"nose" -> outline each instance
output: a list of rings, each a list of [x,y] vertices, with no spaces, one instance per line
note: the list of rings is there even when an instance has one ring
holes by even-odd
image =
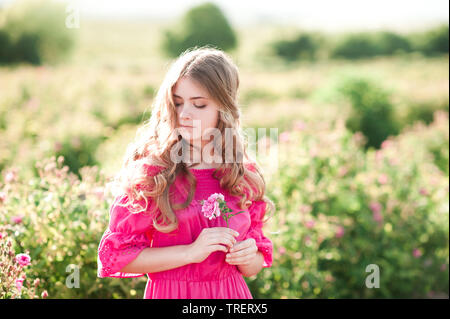
[[[179,115],[180,123],[184,123],[186,124],[191,122],[192,120],[192,116],[189,110],[189,108],[185,107],[183,107],[183,108]]]

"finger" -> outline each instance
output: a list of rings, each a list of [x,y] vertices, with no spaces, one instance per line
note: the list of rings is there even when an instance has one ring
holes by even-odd
[[[215,251],[222,251],[226,253],[227,252],[227,248],[225,246],[221,245],[210,245],[212,246],[208,246],[209,252],[210,253],[214,252]]]
[[[225,245],[231,247],[234,245],[234,241],[232,238],[220,237],[210,237],[209,241],[208,241],[210,245],[220,244],[224,244]]]
[[[251,255],[255,253],[257,249],[256,250],[252,247],[250,247],[237,251],[233,252],[232,253],[230,248],[230,254],[227,254],[227,258],[228,257],[233,259],[234,258],[250,255]]]
[[[247,248],[250,247],[254,246],[254,244],[253,240],[247,240],[239,242],[230,249],[230,251],[234,252],[235,251],[239,251]]]
[[[208,241],[212,240],[216,240],[218,238],[227,238],[235,244],[237,242],[235,238],[236,237],[234,237],[228,233],[210,233],[212,234],[207,234],[209,235],[205,237]]]
[[[214,227],[210,229],[212,229],[216,232],[229,234],[236,237],[239,236],[239,233],[236,231],[230,228],[224,227]]]
[[[225,259],[226,262],[231,265],[247,265],[251,263],[252,257],[250,256],[243,256],[245,257],[241,257],[230,259]]]
[[[211,240],[214,241],[218,241],[222,239],[225,239],[230,241],[231,242],[231,246],[230,247],[236,244],[236,242],[237,242],[235,238],[229,234],[217,234],[219,235],[211,236]]]

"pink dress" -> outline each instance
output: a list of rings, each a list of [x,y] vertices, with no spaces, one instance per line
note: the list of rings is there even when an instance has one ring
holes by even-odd
[[[238,198],[230,195],[227,191],[220,187],[219,181],[212,176],[215,169],[189,169],[198,181],[194,198],[188,207],[175,211],[179,221],[179,227],[171,233],[162,233],[153,228],[151,217],[141,213],[135,214],[129,213],[128,208],[114,205],[118,202],[126,203],[127,195],[118,196],[110,208],[110,220],[108,229],[103,234],[98,249],[98,277],[112,277],[127,278],[148,275],[148,280],[143,299],[249,299],[253,298],[244,279],[237,266],[228,264],[225,260],[225,253],[221,251],[216,251],[210,254],[203,262],[189,264],[176,268],[159,272],[144,274],[124,273],[119,271],[138,256],[145,247],[165,247],[175,245],[187,245],[195,241],[203,228],[212,227],[226,227],[226,221],[221,217],[210,220],[202,215],[200,200],[206,200],[212,193],[222,193],[228,206],[235,212],[242,211],[238,206]],[[271,267],[273,246],[271,241],[263,234],[261,221],[264,215],[266,205],[265,201],[253,201],[249,208],[245,212],[232,217],[229,221],[229,227],[237,231],[239,235],[236,240],[241,241],[251,237],[255,239],[257,245],[264,257],[263,267]],[[186,179],[179,176],[169,190],[174,202],[182,202],[186,197],[176,195],[185,194],[180,186],[187,185]],[[149,174],[154,174],[163,169],[161,166],[149,166]],[[253,164],[246,164],[251,170]],[[156,203],[149,201],[149,206]]]

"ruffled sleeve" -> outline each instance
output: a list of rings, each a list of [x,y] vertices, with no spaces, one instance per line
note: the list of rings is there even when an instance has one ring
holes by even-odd
[[[125,204],[128,200],[127,194],[116,197],[110,209],[110,219],[109,226],[104,233],[101,239],[98,249],[98,277],[107,277],[126,278],[142,276],[146,274],[126,273],[119,271],[137,257],[144,248],[150,247],[151,243],[151,237],[153,230],[152,221],[149,215],[142,213],[131,213],[128,208],[117,205],[118,203]]]
[[[102,237],[98,249],[98,277],[102,278],[106,277],[125,278],[144,276],[146,274],[130,273],[126,273],[119,271],[133,260],[146,248],[151,246],[151,240],[154,229],[153,224],[153,218],[148,214],[148,210],[140,213],[132,213],[126,205],[122,206],[117,204],[127,204],[128,200],[128,195],[118,195],[115,199],[110,208],[110,218],[109,225]],[[156,203],[147,197],[148,204],[148,208],[153,206]],[[145,201],[142,200],[137,202],[145,207]]]
[[[251,219],[251,224],[248,232],[245,239],[251,238],[255,239],[258,250],[264,255],[264,260],[263,267],[267,268],[272,266],[273,254],[273,244],[271,240],[264,236],[262,228],[263,226],[263,220],[265,213],[267,203],[263,201],[255,201],[249,206],[249,211]]]

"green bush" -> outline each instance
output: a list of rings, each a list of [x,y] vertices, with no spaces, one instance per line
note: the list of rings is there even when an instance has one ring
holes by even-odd
[[[316,52],[319,46],[318,42],[312,35],[304,33],[299,33],[295,38],[288,40],[277,40],[270,44],[271,48],[275,55],[287,61],[293,61],[301,59],[314,60],[316,57]]]
[[[95,157],[95,152],[100,144],[104,141],[105,137],[97,137],[82,135],[78,136],[68,136],[64,138],[62,142],[57,142],[55,146],[55,157],[63,156],[67,165],[72,173],[77,174],[80,178],[80,168],[87,166],[94,166],[99,164]]]
[[[55,63],[62,61],[68,55],[75,45],[75,31],[66,27],[66,18],[65,5],[54,1],[46,0],[24,0],[15,2],[3,12],[3,17],[4,21],[0,28],[0,44],[2,44],[0,52],[0,63],[5,63],[27,62],[32,64]]]
[[[13,246],[17,254],[27,249],[31,258],[31,264],[27,275],[41,280],[41,289],[47,289],[50,298],[133,298],[136,290],[143,291],[146,281],[139,278],[134,280],[104,279],[97,278],[97,248],[101,237],[108,224],[108,211],[113,199],[104,193],[105,178],[96,167],[85,167],[80,170],[81,179],[69,172],[68,166],[63,166],[62,156],[57,161],[53,158],[35,164],[40,176],[26,181],[18,177],[6,180],[0,189],[5,194],[4,201],[0,202],[0,222],[8,236],[14,240]],[[75,280],[69,276],[75,273],[71,265],[77,266],[79,271],[79,287],[67,285],[67,282],[75,284]],[[13,222],[16,215],[22,219],[20,223]]]
[[[448,161],[448,113],[438,113],[434,122],[429,126],[416,126],[394,138],[384,141],[380,150],[363,151],[364,137],[359,133],[353,134],[346,129],[343,120],[330,125],[322,122],[321,130],[307,123],[293,131],[283,132],[283,140],[279,146],[279,170],[268,176],[268,196],[276,203],[277,211],[264,231],[274,244],[274,265],[254,277],[245,278],[255,298],[413,298],[432,297],[439,293],[448,295],[448,206],[449,194],[448,165],[446,174],[435,165],[433,150],[439,148]],[[37,163],[39,177],[24,180],[8,169],[4,176],[4,184],[0,185],[0,217],[1,231],[14,240],[13,246],[16,254],[28,250],[32,262],[27,271],[27,277],[41,279],[40,289],[47,290],[50,298],[141,298],[147,278],[127,279],[97,278],[97,247],[102,234],[108,223],[108,212],[112,199],[104,190],[105,176],[95,167],[80,169],[81,180],[62,165],[62,158]],[[370,289],[365,286],[367,275],[366,268],[371,263],[380,267],[380,289]],[[70,288],[66,282],[72,273],[68,265],[79,266],[80,288]],[[15,221],[18,214],[21,222]]]
[[[342,79],[338,91],[351,103],[351,112],[346,123],[347,127],[354,132],[361,131],[367,139],[366,148],[372,147],[379,148],[381,144],[388,136],[398,134],[399,130],[399,124],[394,116],[393,107],[390,101],[390,97],[387,91],[370,79],[362,77],[349,77]]]
[[[364,58],[369,58],[377,56],[388,56],[400,53],[406,53],[411,52],[413,48],[408,37],[406,36],[400,35],[390,31],[381,31],[379,32],[368,32],[350,33],[343,36],[335,45],[331,50],[330,55],[333,58],[357,59]]]
[[[407,37],[388,31],[376,32],[374,36],[374,41],[377,47],[378,54],[383,55],[393,55],[399,53],[406,53],[411,51],[412,47]]]
[[[189,10],[182,19],[180,24],[171,29],[165,30],[163,34],[162,49],[164,53],[174,58],[189,48],[205,46],[213,46],[226,51],[234,49],[237,45],[237,39],[234,31],[219,7],[212,3],[205,3]]]
[[[372,34],[365,32],[361,32],[359,33],[352,33],[345,35],[342,39],[338,40],[337,44],[332,48],[330,54],[331,58],[359,59],[362,58],[373,57],[381,53],[380,52],[379,49],[373,39]]]
[[[448,100],[443,102],[436,102],[432,101],[428,102],[422,101],[413,101],[409,102],[407,109],[405,113],[406,113],[401,120],[402,122],[402,127],[413,124],[418,121],[420,121],[426,124],[433,122],[434,116],[435,111],[449,111],[449,105]]]
[[[360,147],[364,142],[364,138],[360,133],[352,134],[345,128],[343,121],[338,121],[334,125],[322,126],[320,131],[308,123],[302,129],[284,132],[283,142],[279,145],[279,169],[274,176],[268,176],[268,192],[278,208],[266,231],[274,243],[274,267],[263,270],[261,274],[248,280],[255,298],[424,298],[436,296],[448,296],[448,247],[449,243],[448,176],[434,165],[425,143],[416,143],[427,135],[442,135],[440,147],[444,153],[448,153],[448,135],[444,134],[447,115],[427,128],[414,129],[385,142],[381,150],[371,150],[366,153]],[[365,271],[369,264],[378,265],[380,272],[380,287],[369,289],[365,284],[370,272]]]
[[[426,56],[432,56],[449,53],[449,26],[447,23],[446,25],[442,25],[426,31],[424,32],[414,33],[410,35],[411,41],[415,50],[422,53]]]

